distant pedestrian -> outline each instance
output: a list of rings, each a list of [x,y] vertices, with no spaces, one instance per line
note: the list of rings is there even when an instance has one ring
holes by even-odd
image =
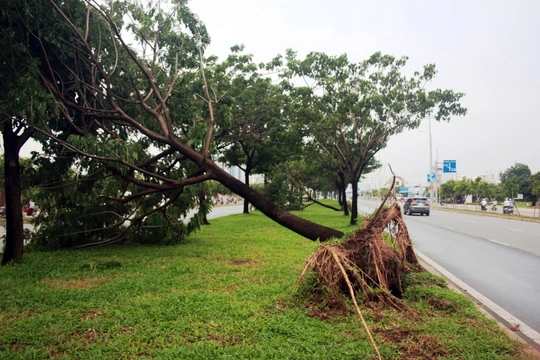
[[[35,204],[33,200],[34,199],[30,199],[28,204],[29,210],[28,214],[29,216],[33,216],[35,209]]]

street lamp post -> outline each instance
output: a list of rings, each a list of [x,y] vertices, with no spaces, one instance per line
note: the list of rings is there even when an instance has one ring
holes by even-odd
[[[432,202],[436,201],[436,199],[434,199],[434,192],[435,188],[434,186],[432,174],[434,174],[433,168],[432,151],[432,138],[431,121],[431,117],[428,117],[429,129],[429,135],[430,155],[430,162],[429,171],[430,171],[429,175],[430,181],[430,198]]]

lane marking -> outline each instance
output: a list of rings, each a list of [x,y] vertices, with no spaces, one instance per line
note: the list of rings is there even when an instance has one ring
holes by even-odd
[[[516,231],[523,232],[523,230],[522,229],[508,228],[508,229]]]
[[[471,287],[425,255],[415,249],[416,254],[424,261],[434,268],[455,284],[480,302],[485,306],[507,322],[512,325],[519,325],[519,331],[538,345],[540,345],[540,334],[517,318]]]
[[[511,245],[501,242],[491,239],[485,239],[487,240],[491,242],[492,242],[506,246],[510,246]]]
[[[454,229],[450,227],[444,226],[442,227],[453,231]]]
[[[468,220],[468,222],[476,223],[476,221],[472,220]]]

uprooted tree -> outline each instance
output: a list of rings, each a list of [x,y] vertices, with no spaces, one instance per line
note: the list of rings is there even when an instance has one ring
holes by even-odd
[[[308,286],[310,290],[309,297],[313,297],[317,307],[321,305],[345,308],[340,295],[347,294],[351,299],[373,346],[378,358],[382,359],[376,344],[366,323],[356,299],[358,293],[366,301],[374,299],[401,311],[407,311],[411,309],[400,299],[403,292],[402,275],[408,272],[422,270],[413,249],[412,243],[402,216],[400,206],[396,203],[386,208],[385,203],[390,193],[388,192],[385,199],[376,212],[367,220],[363,227],[356,230],[344,242],[337,244],[323,245],[309,258],[299,281],[306,281],[306,274],[313,273],[315,277]]]
[[[102,212],[114,203],[120,205],[108,214],[113,221],[107,222],[107,229],[118,229],[112,236],[89,237],[88,246],[109,244],[121,241],[138,229],[154,229],[164,225],[182,226],[177,223],[179,213],[169,216],[167,210],[176,206],[182,214],[200,194],[199,187],[193,186],[213,179],[245,199],[274,221],[311,240],[325,240],[343,236],[342,232],[307,221],[284,210],[250,187],[230,175],[213,161],[217,153],[215,138],[220,123],[216,121],[217,106],[224,95],[215,91],[210,74],[212,70],[205,67],[204,49],[209,40],[205,27],[182,1],[149,1],[144,5],[122,1],[66,0],[8,0],[17,15],[17,26],[22,29],[10,44],[23,50],[32,63],[26,74],[38,80],[41,88],[56,100],[55,106],[44,104],[40,118],[27,118],[27,126],[44,139],[62,147],[78,167],[76,180],[99,184],[105,189],[96,204]],[[412,112],[418,116],[437,106],[447,115],[452,112],[460,96],[450,93],[438,93],[442,98],[436,98],[424,92],[415,81],[404,94],[398,68],[384,78],[384,87],[361,77],[374,75],[360,72],[346,94],[328,92],[328,96],[358,97],[366,90],[370,97],[343,107],[336,101],[327,106],[320,106],[313,111],[296,107],[286,115],[293,121],[298,121],[298,114],[307,124],[311,115],[324,119],[331,119],[332,136],[339,135],[348,143],[361,144],[361,151],[351,164],[344,163],[349,172],[346,176],[351,181],[356,179],[373,157],[374,151],[384,147],[389,136],[408,127],[401,123],[388,128],[383,125]],[[334,151],[330,151],[330,137],[316,142],[329,154],[341,156],[341,161],[352,161],[353,154],[336,145]],[[381,66],[392,59],[379,56],[370,65]],[[345,129],[372,128],[366,137],[365,132],[348,134]],[[287,85],[287,96],[298,96],[293,86]],[[338,116],[327,117],[336,108]],[[400,87],[389,85],[394,81],[399,81]],[[53,154],[50,161],[52,167],[56,161]],[[84,229],[89,234],[96,229]],[[314,93],[303,93],[310,98]]]

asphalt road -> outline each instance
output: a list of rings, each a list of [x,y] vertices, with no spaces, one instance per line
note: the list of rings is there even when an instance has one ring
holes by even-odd
[[[404,216],[414,247],[461,280],[507,311],[537,332],[540,332],[540,223],[527,222],[502,218],[432,209],[429,217],[420,215]],[[360,210],[369,211],[376,207],[377,203],[362,201]]]
[[[515,248],[540,256],[540,223],[534,222],[527,222],[510,218],[493,217],[476,214],[458,213],[450,211],[439,211],[436,209],[432,209],[430,218],[413,215],[405,218],[412,221],[417,220],[458,233],[479,238]]]
[[[514,215],[518,215],[531,217],[540,218],[540,206],[535,208],[514,208]],[[467,204],[466,205],[460,204],[446,204],[442,207],[446,208],[463,210],[462,209],[473,211],[481,212],[479,205]],[[502,213],[503,204],[501,203],[497,205],[497,210],[492,212],[490,203],[487,207],[489,209],[485,213],[489,214],[494,213],[502,214]],[[437,203],[435,207],[440,207]]]

